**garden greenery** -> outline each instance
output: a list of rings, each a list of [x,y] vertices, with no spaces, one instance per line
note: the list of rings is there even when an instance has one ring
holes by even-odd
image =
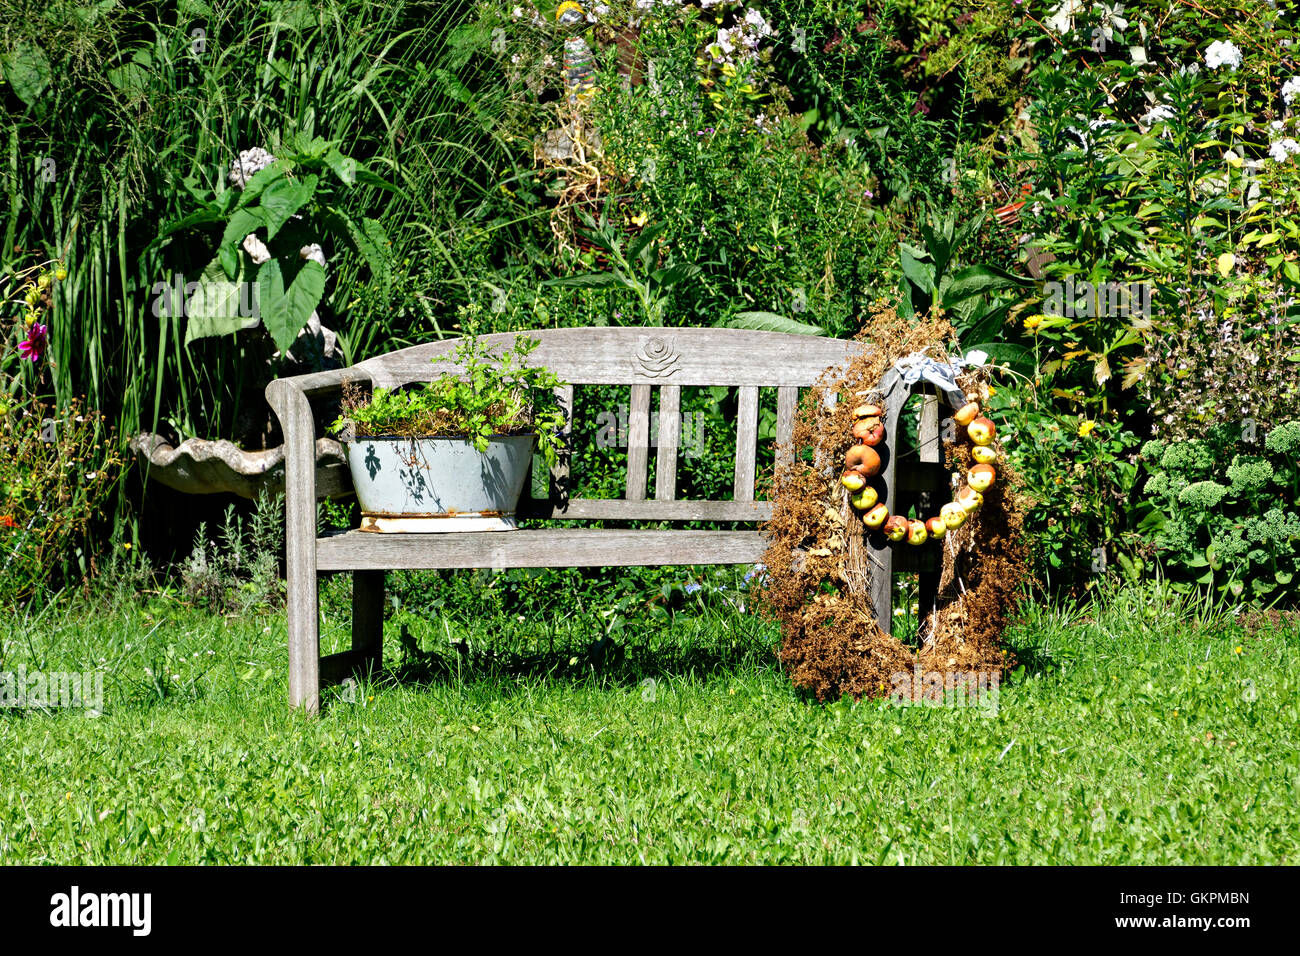
[[[486,452],[490,438],[497,435],[536,434],[538,448],[550,466],[556,463],[566,416],[553,390],[564,384],[546,368],[526,364],[527,357],[539,346],[540,340],[516,335],[512,348],[495,351],[476,336],[466,336],[449,355],[433,360],[458,366],[421,386],[392,390],[377,387],[369,397],[345,394],[342,414],[333,424],[335,432],[350,428],[359,436],[444,437],[466,437],[480,452]]]

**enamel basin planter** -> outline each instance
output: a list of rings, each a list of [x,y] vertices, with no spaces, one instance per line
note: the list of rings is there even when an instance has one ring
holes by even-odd
[[[509,530],[516,527],[515,513],[536,443],[536,434],[490,436],[486,451],[480,451],[468,438],[460,436],[416,438],[397,436],[360,436],[343,444],[362,514],[361,530],[393,532],[436,532]]]
[[[566,419],[555,393],[564,384],[530,357],[539,340],[516,336],[513,347],[497,352],[474,336],[461,340],[451,354],[435,358],[453,367],[428,381],[395,389],[375,388],[368,395],[360,387],[343,390],[342,413],[332,426],[343,444],[352,481],[362,512],[361,531],[403,533],[506,531],[516,528],[516,511],[535,450],[554,467]]]

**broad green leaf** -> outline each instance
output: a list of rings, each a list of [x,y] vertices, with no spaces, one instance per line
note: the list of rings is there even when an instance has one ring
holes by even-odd
[[[315,192],[319,179],[314,173],[298,183],[284,178],[265,188],[260,199],[260,207],[263,211],[269,240],[274,238],[279,229],[311,199]]]
[[[599,272],[567,277],[557,278],[543,281],[540,285],[548,286],[584,288],[603,288],[625,284],[617,277],[611,273]]]
[[[237,209],[226,224],[218,251],[218,256],[227,277],[233,281],[238,270],[238,262],[242,241],[250,234],[266,224],[260,209]]]
[[[305,260],[287,288],[280,260],[273,258],[262,265],[258,273],[257,286],[258,302],[262,321],[279,350],[284,353],[293,345],[299,333],[322,298],[326,279],[325,271],[315,261]]]
[[[899,250],[902,269],[907,279],[924,292],[933,295],[935,288],[934,284],[935,270],[932,264],[922,262],[920,258],[924,253],[904,243],[899,243]]]
[[[260,170],[248,179],[239,197],[236,208],[250,206],[258,200],[264,190],[274,183],[287,175],[287,170],[282,163],[275,161]]]
[[[256,288],[248,281],[252,264],[247,255],[242,254],[234,282],[227,278],[219,257],[215,259],[205,268],[198,281],[198,287],[185,303],[186,327],[185,344],[206,337],[232,334],[242,329],[253,328],[258,324]]]
[[[359,165],[357,161],[351,157],[343,154],[336,148],[332,148],[326,154],[324,158],[328,166],[346,185],[355,185]]]
[[[3,68],[4,77],[17,97],[29,108],[34,105],[51,82],[51,69],[48,59],[41,48],[20,39],[11,50],[0,57],[0,64]]]
[[[826,333],[821,327],[796,321],[771,312],[759,311],[747,311],[738,313],[726,323],[726,327],[732,328],[820,336]]]

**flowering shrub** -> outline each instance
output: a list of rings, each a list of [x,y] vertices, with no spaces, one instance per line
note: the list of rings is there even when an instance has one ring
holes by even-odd
[[[9,342],[18,342],[0,353],[0,603],[16,603],[95,570],[87,540],[92,523],[102,517],[98,511],[116,483],[121,464],[116,439],[101,413],[86,411],[75,398],[57,410],[36,397],[48,390],[48,351],[54,287],[68,276],[61,263],[45,262],[0,281],[4,299],[17,310]]]
[[[102,415],[85,411],[75,399],[58,412],[38,402],[0,398],[0,603],[21,602],[41,592],[95,572],[95,561],[87,544],[93,523],[104,517],[99,510],[116,483],[122,464],[115,438]]]
[[[1144,498],[1139,510],[1146,551],[1181,590],[1201,586],[1229,596],[1293,603],[1300,593],[1300,422],[1291,420],[1246,440],[1234,425],[1224,422],[1206,429],[1202,436],[1178,440],[1151,439],[1140,451],[1146,476],[1142,490]]]

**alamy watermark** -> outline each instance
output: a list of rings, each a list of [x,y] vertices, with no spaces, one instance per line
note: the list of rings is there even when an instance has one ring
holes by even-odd
[[[616,411],[606,410],[597,415],[597,446],[601,448],[626,448],[629,442],[629,405],[620,403]],[[681,416],[679,442],[685,457],[691,459],[703,456],[705,449],[705,414],[699,411]],[[658,447],[660,431],[659,412],[652,412],[649,431],[649,447]]]
[[[912,671],[902,671],[891,674],[891,689],[888,700],[895,706],[912,706],[976,708],[982,717],[996,717],[999,709],[999,691],[1001,676],[1000,671],[925,671],[917,664]]]
[[[1045,282],[1043,311],[1047,316],[1075,318],[1122,317],[1150,318],[1151,313],[1151,284],[1145,280],[1128,283],[1110,282],[1076,282],[1073,276],[1066,276],[1064,282]]]
[[[99,671],[82,673],[29,671],[21,664],[16,671],[0,671],[0,708],[81,708],[98,713],[103,709],[103,673]]]
[[[157,281],[152,288],[153,297],[151,305],[153,317],[185,317],[187,308],[187,301],[193,297],[200,287],[199,281],[186,282],[182,274],[173,274],[171,282]],[[215,297],[215,302],[207,302],[204,311],[206,317],[260,319],[260,311],[253,282],[242,281],[231,284],[238,288],[238,299],[237,304],[234,295],[223,295]]]

